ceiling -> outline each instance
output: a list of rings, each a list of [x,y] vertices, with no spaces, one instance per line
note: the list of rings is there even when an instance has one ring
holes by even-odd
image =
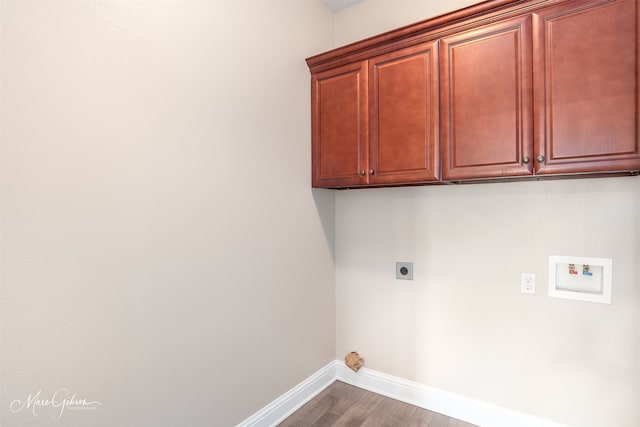
[[[344,9],[362,1],[363,0],[322,0],[324,4],[331,9],[334,12]]]

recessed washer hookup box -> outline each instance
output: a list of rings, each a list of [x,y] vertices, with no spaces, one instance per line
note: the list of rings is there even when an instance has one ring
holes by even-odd
[[[611,304],[612,284],[612,259],[574,256],[549,256],[549,296],[553,297],[601,303]]]

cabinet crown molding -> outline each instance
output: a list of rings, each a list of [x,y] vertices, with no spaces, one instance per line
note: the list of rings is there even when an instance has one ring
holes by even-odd
[[[489,0],[459,10],[431,18],[374,36],[307,58],[306,62],[311,72],[316,73],[386,53],[432,40],[457,32],[511,17],[538,8],[568,0]]]

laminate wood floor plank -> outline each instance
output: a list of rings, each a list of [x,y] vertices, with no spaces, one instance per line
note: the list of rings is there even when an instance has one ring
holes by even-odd
[[[427,427],[476,427],[469,423],[443,415],[444,414],[434,413],[433,417],[429,423]]]
[[[281,423],[278,427],[476,427],[471,424],[370,392],[339,381],[336,381],[304,405],[297,411]]]
[[[336,389],[331,391],[330,395],[335,401],[334,405],[321,417],[317,421],[305,425],[315,427],[336,426],[342,416],[366,394],[366,391],[340,382],[338,382]]]
[[[430,427],[448,427],[449,417],[446,416],[438,413],[435,413],[433,417],[428,425]]]
[[[455,419],[450,419],[448,426],[449,427],[476,427],[474,425],[464,421]]]
[[[327,416],[333,407],[337,406],[340,400],[328,394],[316,401],[315,399],[305,405],[285,420],[280,426],[293,427],[304,427],[308,426],[321,425],[326,422]],[[335,417],[337,420],[338,416]]]
[[[339,381],[337,381],[317,395],[279,425],[281,427],[310,427],[314,426],[318,427],[331,426],[359,399],[366,393],[366,391]]]
[[[413,414],[407,421],[406,427],[429,427],[432,420],[437,413],[421,408],[417,407]]]
[[[367,391],[339,418],[333,426],[338,427],[349,427],[362,426],[369,417],[375,418],[379,416],[377,409],[384,401],[385,397]]]
[[[406,426],[409,421],[418,408],[412,405],[395,400],[386,398],[384,404],[386,407],[382,409],[386,414],[382,422],[378,427],[385,427]]]

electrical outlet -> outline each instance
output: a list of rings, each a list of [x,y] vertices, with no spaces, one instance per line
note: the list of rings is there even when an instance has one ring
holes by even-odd
[[[396,262],[396,279],[413,280],[413,263],[409,262]]]
[[[521,276],[521,293],[530,294],[535,294],[535,274],[533,273],[522,273]]]

